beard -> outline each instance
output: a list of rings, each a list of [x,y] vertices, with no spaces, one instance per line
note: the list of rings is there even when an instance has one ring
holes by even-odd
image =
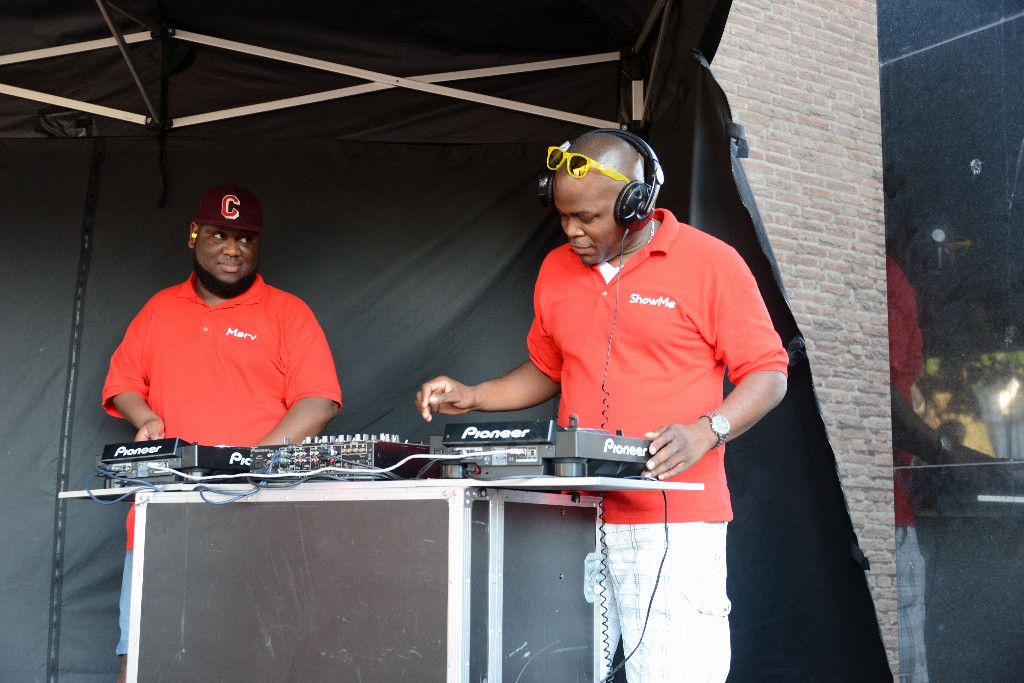
[[[193,268],[199,282],[205,289],[220,297],[228,299],[233,298],[247,291],[253,284],[257,276],[258,269],[254,269],[251,273],[233,283],[225,282],[219,279],[212,273],[201,266],[193,251]]]

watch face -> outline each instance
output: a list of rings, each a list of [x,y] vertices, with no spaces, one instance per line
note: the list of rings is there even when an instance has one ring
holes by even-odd
[[[720,415],[716,415],[711,418],[711,422],[713,431],[721,436],[727,436],[730,429],[730,425],[727,419]]]

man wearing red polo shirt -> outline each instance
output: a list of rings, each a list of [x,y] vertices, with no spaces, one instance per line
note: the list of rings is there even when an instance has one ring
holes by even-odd
[[[322,330],[308,306],[295,296],[266,284],[257,272],[263,221],[262,204],[254,194],[234,184],[207,189],[189,229],[188,246],[193,253],[193,271],[187,281],[156,293],[135,317],[112,357],[102,394],[103,406],[111,415],[125,418],[137,429],[135,441],[176,437],[206,445],[252,446],[298,442],[321,431],[340,409],[341,395],[332,355]],[[135,508],[131,508],[127,523],[128,541],[121,600],[121,637],[116,653],[123,656],[128,650],[128,614]]]
[[[725,681],[730,661],[725,554],[726,523],[733,518],[723,461],[725,441],[743,433],[781,401],[786,389],[787,357],[751,273],[739,255],[728,245],[675,219],[669,211],[653,208],[663,177],[656,155],[642,138],[616,130],[600,130],[548,151],[547,168],[539,184],[542,201],[558,212],[569,243],[550,252],[540,269],[534,295],[535,318],[528,336],[529,360],[505,375],[470,387],[443,375],[421,385],[415,407],[428,422],[434,412],[457,415],[471,410],[503,411],[527,408],[561,394],[558,423],[567,426],[569,414],[578,415],[580,426],[652,439],[647,475],[664,481],[701,482],[703,492],[610,492],[605,495],[605,559],[609,578],[609,648],[622,636],[629,682]],[[723,399],[724,373],[736,387]]]

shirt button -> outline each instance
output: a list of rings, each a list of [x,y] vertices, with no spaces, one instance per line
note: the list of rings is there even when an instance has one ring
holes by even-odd
[[[208,331],[208,328],[207,327],[203,327],[202,329],[204,332]]]
[[[607,290],[605,291],[603,291],[602,294],[603,296],[607,296]]]

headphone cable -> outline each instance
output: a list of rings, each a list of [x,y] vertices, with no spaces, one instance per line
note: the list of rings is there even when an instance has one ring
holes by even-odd
[[[615,277],[615,299],[612,322],[610,328],[601,388],[604,395],[602,399],[602,420],[601,429],[606,430],[609,419],[610,402],[610,394],[607,388],[607,383],[614,332],[616,326],[619,303],[619,287],[623,265],[624,243],[629,230],[625,230],[620,243],[619,264]]]

